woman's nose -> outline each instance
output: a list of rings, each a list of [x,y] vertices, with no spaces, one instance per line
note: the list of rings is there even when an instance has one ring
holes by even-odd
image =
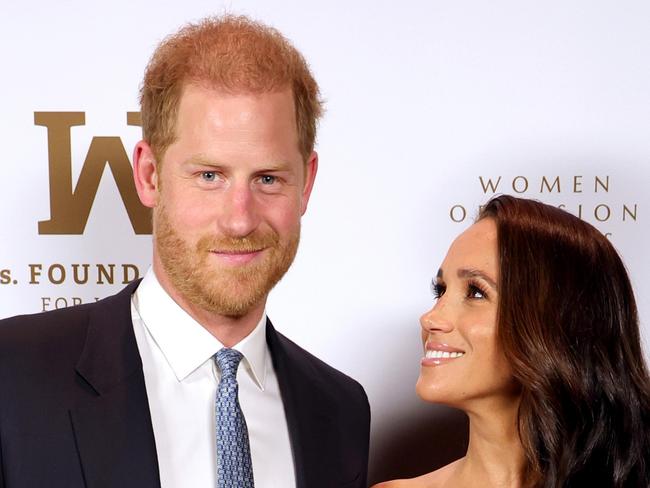
[[[420,321],[422,329],[428,333],[435,332],[450,332],[453,328],[452,322],[446,316],[444,312],[444,306],[439,302],[430,310],[421,316]]]

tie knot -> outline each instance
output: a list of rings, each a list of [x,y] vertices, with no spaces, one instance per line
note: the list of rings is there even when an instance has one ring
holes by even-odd
[[[238,366],[243,356],[239,351],[228,348],[221,348],[214,356],[216,362],[221,372],[222,378],[231,377],[235,377]]]

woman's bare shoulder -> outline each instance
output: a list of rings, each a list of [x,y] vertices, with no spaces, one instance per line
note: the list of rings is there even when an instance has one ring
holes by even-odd
[[[394,480],[380,483],[373,486],[372,488],[434,488],[445,487],[448,480],[457,467],[460,460],[457,460],[437,470],[414,478]]]
[[[418,486],[412,483],[417,479],[415,478],[411,479],[405,479],[393,480],[380,483],[372,486],[371,488],[412,488],[410,487],[416,488],[414,487]]]

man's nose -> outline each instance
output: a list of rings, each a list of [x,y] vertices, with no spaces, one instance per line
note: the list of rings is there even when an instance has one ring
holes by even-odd
[[[226,190],[219,215],[218,223],[219,229],[223,235],[231,237],[245,237],[252,233],[259,225],[259,215],[257,205],[254,194],[248,184],[243,183],[234,183]]]

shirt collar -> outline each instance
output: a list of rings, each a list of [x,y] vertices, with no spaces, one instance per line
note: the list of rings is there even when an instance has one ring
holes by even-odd
[[[214,355],[220,349],[224,347],[220,342],[173,300],[160,284],[152,268],[150,268],[133,295],[133,304],[145,327],[171,367],[178,380],[182,381]],[[242,363],[256,385],[263,391],[265,383],[268,348],[266,341],[266,313],[264,312],[261,319],[253,331],[241,341],[232,347],[243,354]]]

